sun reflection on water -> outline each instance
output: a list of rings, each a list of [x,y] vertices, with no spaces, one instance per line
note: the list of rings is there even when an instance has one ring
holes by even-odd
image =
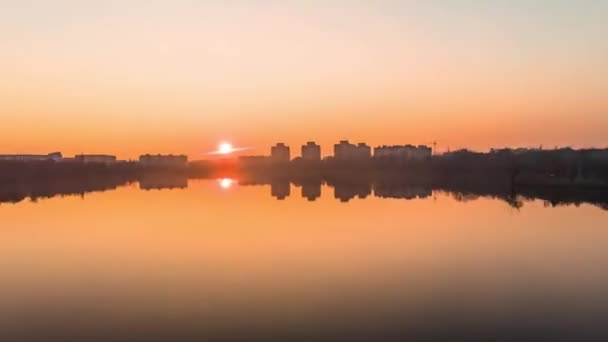
[[[221,178],[223,179],[218,179],[218,182],[221,188],[224,189],[229,189],[237,182],[233,179],[229,178]]]

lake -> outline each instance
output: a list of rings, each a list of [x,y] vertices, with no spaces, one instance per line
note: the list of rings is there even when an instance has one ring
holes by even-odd
[[[500,198],[456,194],[445,191],[418,189],[392,191],[385,189],[383,195],[357,187],[343,189],[322,185],[247,185],[231,179],[186,181],[172,189],[135,183],[110,190],[0,204],[0,268],[2,272],[0,298],[0,341],[150,341],[223,340],[332,341],[473,340],[608,340],[608,211],[598,204],[556,205],[541,199],[522,199],[516,206]]]

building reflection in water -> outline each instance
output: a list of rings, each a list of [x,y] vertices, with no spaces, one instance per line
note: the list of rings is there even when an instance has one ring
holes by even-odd
[[[313,181],[309,182],[304,182],[302,185],[302,197],[307,199],[309,201],[314,201],[321,196],[321,182],[320,180],[316,182]]]
[[[301,196],[309,201],[314,201],[321,197],[323,184],[334,188],[334,197],[343,203],[355,198],[367,198],[373,193],[374,197],[411,200],[431,197],[434,191],[445,192],[458,201],[467,201],[485,197],[501,199],[514,208],[519,209],[528,201],[537,199],[544,201],[548,206],[592,204],[608,211],[608,189],[591,190],[562,188],[536,188],[493,186],[470,184],[437,184],[406,182],[395,179],[362,179],[358,177],[346,179],[329,179],[318,177],[302,179],[291,179],[287,177],[275,178],[268,176],[250,176],[237,179],[227,177],[216,179],[218,186],[225,190],[233,188],[236,184],[244,186],[271,186],[271,196],[282,201],[291,195],[291,182],[302,187]],[[17,203],[28,198],[33,201],[43,198],[74,195],[83,196],[87,193],[113,190],[137,181],[141,190],[182,189],[188,188],[189,182],[188,177],[163,174],[151,174],[132,178],[86,178],[53,180],[39,179],[31,182],[9,183],[0,184],[0,203]]]
[[[284,179],[286,180],[280,179],[282,180],[275,180],[271,181],[271,196],[274,197],[279,200],[283,200],[288,197],[290,196],[290,184],[289,180]]]
[[[361,183],[344,182],[338,181],[333,184],[334,188],[334,197],[342,202],[347,202],[356,197],[363,199],[371,195],[372,191],[372,186],[370,182],[359,182]]]

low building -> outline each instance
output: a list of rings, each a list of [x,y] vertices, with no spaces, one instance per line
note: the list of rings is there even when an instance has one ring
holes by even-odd
[[[302,146],[301,152],[302,156],[302,159],[306,161],[321,161],[321,149],[320,145],[319,145],[314,142],[307,142],[307,144]]]
[[[139,161],[141,165],[148,166],[162,166],[183,167],[187,166],[188,161],[188,157],[185,155],[159,155],[161,154],[153,155],[147,154],[139,157]]]
[[[591,160],[599,162],[608,162],[608,149],[592,149],[584,152],[588,157]]]
[[[114,164],[117,160],[116,156],[111,155],[93,154],[82,154],[80,155],[75,156],[75,160],[79,162],[86,163],[111,164]]]
[[[283,143],[279,143],[272,147],[271,148],[271,160],[274,162],[282,163],[289,162],[291,158],[290,157],[290,147]]]
[[[432,148],[427,146],[422,145],[416,146],[408,144],[408,145],[379,146],[374,149],[374,158],[378,160],[406,161],[417,160],[423,160],[432,157]]]
[[[62,155],[59,151],[47,154],[40,155],[32,154],[26,154],[4,155],[0,155],[0,161],[17,161],[21,162],[44,161],[62,161]]]
[[[491,148],[490,150],[490,154],[502,156],[507,155],[520,155],[533,152],[538,152],[542,151],[542,149],[534,148]]]
[[[419,160],[427,159],[433,156],[433,148],[428,146],[423,145],[419,145],[416,149],[413,154],[413,158]]]

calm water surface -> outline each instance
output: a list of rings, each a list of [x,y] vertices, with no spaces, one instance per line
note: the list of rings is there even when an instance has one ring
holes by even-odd
[[[271,196],[271,186],[242,186],[232,181],[191,181],[186,189],[141,191],[137,183],[111,191],[0,205],[0,269],[2,273],[0,297],[0,341],[187,340],[397,340],[410,336],[418,340],[494,340],[498,335],[505,340],[607,340],[608,303],[608,212],[592,205],[548,207],[541,201],[530,201],[517,210],[503,201],[485,198],[458,202],[450,194],[435,192],[429,197],[412,199],[356,198],[346,203],[335,200],[333,189],[323,185],[321,197],[312,202],[301,196],[301,189],[292,184],[290,196],[281,201]]]

